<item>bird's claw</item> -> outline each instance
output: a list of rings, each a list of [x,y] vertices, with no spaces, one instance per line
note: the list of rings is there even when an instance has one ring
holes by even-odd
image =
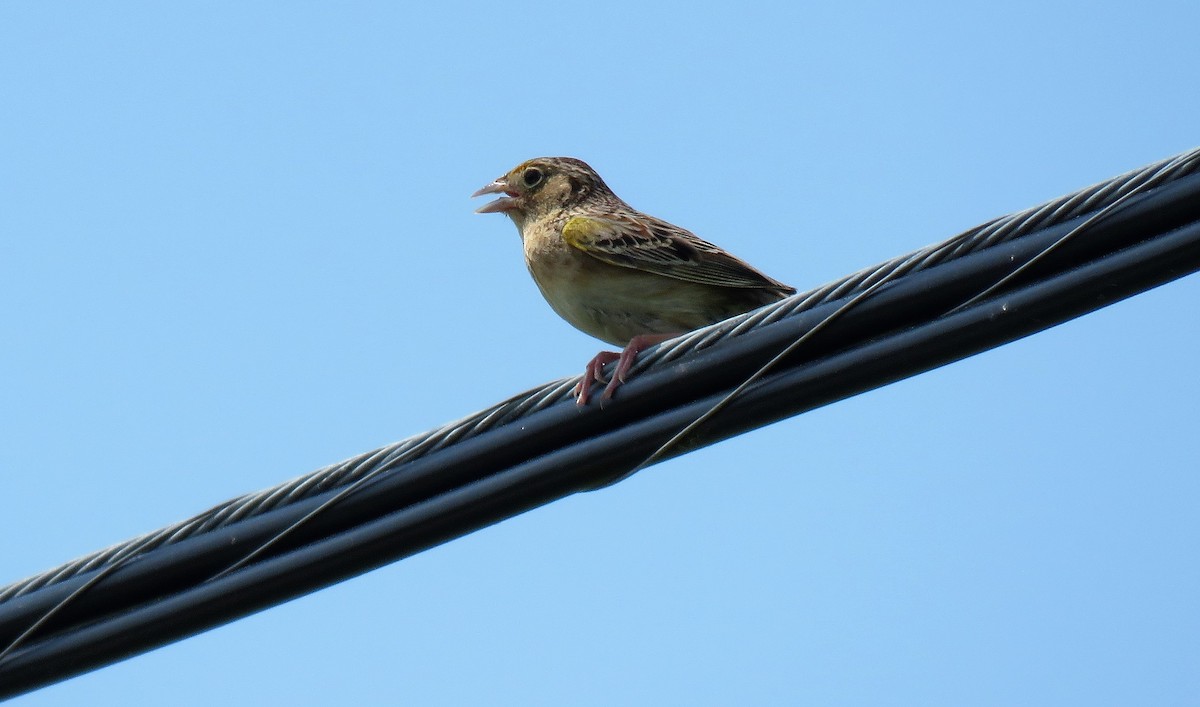
[[[623,354],[610,351],[600,351],[587,365],[583,376],[573,391],[578,406],[586,405],[590,397],[590,393],[593,383],[605,383],[607,379],[603,377],[604,366],[621,358]],[[606,400],[611,396],[606,386],[605,393],[602,399]],[[612,386],[611,380],[608,386]]]
[[[609,351],[601,351],[587,364],[584,376],[574,389],[577,404],[581,406],[586,405],[590,397],[590,389],[594,382],[604,383],[603,368],[609,363],[617,360],[617,365],[601,396],[601,404],[611,399],[617,388],[624,383],[638,356],[642,351],[656,344],[671,338],[677,334],[649,334],[634,336],[620,353]]]

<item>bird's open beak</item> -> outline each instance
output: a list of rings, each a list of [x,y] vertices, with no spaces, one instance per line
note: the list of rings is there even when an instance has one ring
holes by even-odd
[[[502,177],[481,188],[472,194],[472,198],[493,194],[505,194],[506,198],[501,198],[486,204],[477,209],[475,213],[503,213],[517,208],[517,192],[511,189],[506,179]]]

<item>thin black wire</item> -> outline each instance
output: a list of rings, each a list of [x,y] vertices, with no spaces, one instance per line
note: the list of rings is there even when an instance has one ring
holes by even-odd
[[[895,278],[889,278],[874,283],[837,309],[781,350],[741,383],[694,420],[682,428],[653,452],[627,472],[597,488],[603,488],[624,480],[658,461],[673,447],[717,414],[752,385],[764,376],[782,360],[787,357],[837,318],[871,296],[880,288]]]
[[[388,469],[378,468],[371,471],[348,485],[297,520],[224,569],[210,577],[208,581],[215,580],[227,575],[246,565],[315,517],[383,474]],[[0,653],[1,660],[4,653]]]
[[[128,557],[119,561],[103,567],[65,597],[45,612],[34,622],[11,641],[0,653],[0,664],[14,650],[61,611],[78,598],[128,562]]]

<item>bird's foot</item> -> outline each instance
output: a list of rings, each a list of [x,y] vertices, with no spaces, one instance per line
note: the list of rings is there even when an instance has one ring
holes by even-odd
[[[594,382],[604,383],[603,368],[609,363],[617,360],[617,365],[601,396],[601,404],[609,400],[620,385],[626,382],[626,378],[639,353],[656,344],[678,335],[674,333],[667,334],[646,334],[633,337],[620,353],[609,351],[601,351],[587,364],[583,378],[574,389],[577,405],[586,405],[590,397],[590,389]]]
[[[602,376],[604,366],[613,361],[619,360],[622,354],[611,351],[601,351],[587,364],[583,377],[575,387],[573,393],[576,398],[577,404],[581,406],[586,405],[589,399],[592,385],[597,382],[603,383],[607,380]]]

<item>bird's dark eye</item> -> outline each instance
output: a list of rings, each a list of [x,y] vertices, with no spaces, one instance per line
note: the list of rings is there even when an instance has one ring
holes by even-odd
[[[528,168],[523,172],[522,179],[525,186],[532,187],[539,183],[543,177],[542,171],[536,168]]]

